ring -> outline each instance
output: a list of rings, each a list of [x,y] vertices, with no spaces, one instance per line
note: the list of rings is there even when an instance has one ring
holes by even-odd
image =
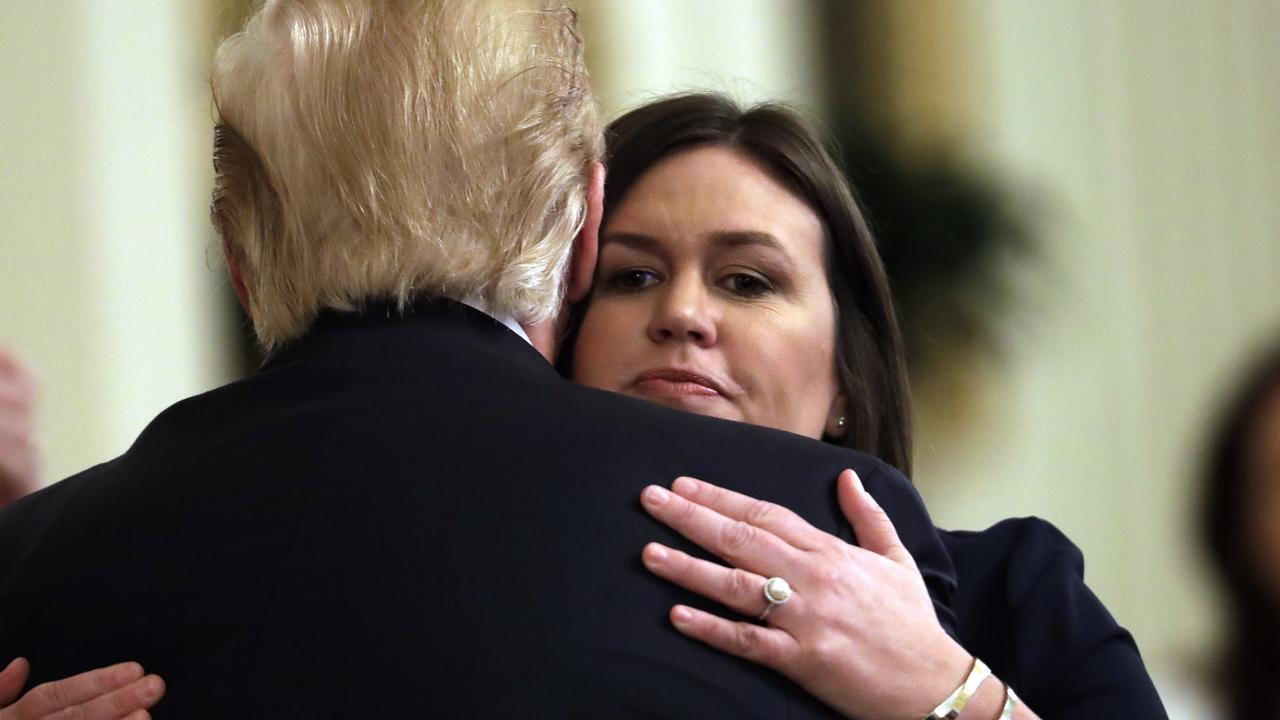
[[[763,594],[768,604],[757,619],[763,621],[775,607],[782,605],[789,601],[792,595],[792,590],[789,584],[785,579],[776,576],[767,579],[763,587]]]

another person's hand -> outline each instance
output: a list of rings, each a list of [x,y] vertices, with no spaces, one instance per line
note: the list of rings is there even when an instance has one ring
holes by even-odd
[[[38,458],[35,445],[34,414],[36,384],[33,374],[11,353],[0,346],[0,507],[36,489],[38,484]]]
[[[146,675],[138,663],[128,662],[90,671],[66,679],[42,684],[21,696],[21,692],[31,668],[25,659],[19,657],[0,672],[0,720],[149,720],[148,710],[160,700],[165,690],[163,681],[157,675]]]
[[[659,576],[750,617],[759,617],[768,604],[763,592],[767,578],[783,577],[794,591],[786,604],[773,606],[764,624],[727,619],[679,604],[671,610],[670,619],[679,631],[721,650],[774,669],[844,715],[866,719],[926,716],[967,677],[973,658],[942,629],[915,562],[900,541],[892,522],[849,469],[838,480],[838,499],[862,546],[855,546],[814,527],[790,510],[690,478],[676,479],[671,492],[652,485],[642,493],[642,504],[652,516],[731,564],[728,568],[656,543],[647,544],[641,556],[647,568]]]

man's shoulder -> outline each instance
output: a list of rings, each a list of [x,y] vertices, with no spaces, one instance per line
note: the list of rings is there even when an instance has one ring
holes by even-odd
[[[675,410],[626,396],[564,382],[557,390],[564,401],[561,405],[566,412],[581,417],[584,431],[605,436],[616,436],[616,441],[664,448],[669,452],[690,453],[716,457],[734,462],[755,461],[770,465],[780,462],[796,463],[798,468],[813,464],[848,462],[871,465],[883,465],[880,461],[866,454],[781,430]]]
[[[74,502],[85,489],[108,482],[117,459],[88,468],[66,478],[55,482],[27,495],[0,509],[0,538],[4,538],[6,533],[12,533],[16,527],[19,534],[29,534],[39,526],[48,524],[69,505]],[[0,547],[5,544],[4,539],[0,539]]]
[[[33,557],[55,530],[65,524],[60,521],[80,503],[85,489],[104,482],[110,462],[86,470],[36,491],[0,509],[0,603],[8,604],[24,586],[24,574]]]
[[[622,451],[629,462],[641,465],[670,465],[676,462],[685,469],[680,472],[730,487],[744,483],[755,484],[768,495],[784,498],[821,492],[824,498],[834,499],[834,481],[841,470],[852,467],[874,495],[920,501],[910,482],[898,469],[868,454],[784,431],[738,422],[682,412],[612,393],[579,387],[564,392],[577,398],[571,405],[577,419],[572,420],[597,447],[609,449],[616,461]]]

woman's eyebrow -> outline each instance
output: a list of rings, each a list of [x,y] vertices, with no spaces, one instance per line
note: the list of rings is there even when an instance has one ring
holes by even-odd
[[[770,233],[752,230],[718,230],[708,235],[709,243],[718,249],[728,249],[752,246],[761,247],[772,251],[789,266],[794,264],[791,256],[786,247],[777,237]],[[622,231],[608,233],[602,238],[601,247],[616,244],[633,250],[657,254],[664,249],[662,242],[655,237],[639,233]]]
[[[624,232],[611,232],[604,235],[601,245],[616,244],[642,251],[651,251],[660,246],[660,242],[654,237],[638,233]]]
[[[767,232],[744,230],[721,230],[712,233],[710,237],[714,244],[727,247],[738,247],[752,245],[763,246],[786,254],[786,249],[775,236]]]
[[[722,248],[735,248],[752,246],[764,248],[773,251],[779,259],[788,266],[794,266],[793,258],[783,243],[773,234],[761,231],[721,230],[710,234],[711,242]]]

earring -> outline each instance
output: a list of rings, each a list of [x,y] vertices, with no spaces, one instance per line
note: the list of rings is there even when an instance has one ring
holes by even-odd
[[[847,425],[846,417],[842,415],[837,417],[836,423],[837,427],[843,428]]]

